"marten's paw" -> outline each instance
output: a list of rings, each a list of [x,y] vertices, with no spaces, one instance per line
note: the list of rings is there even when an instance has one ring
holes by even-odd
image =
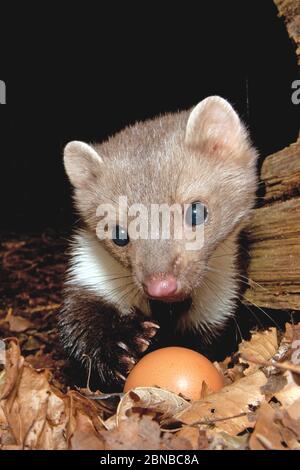
[[[69,355],[82,362],[85,366],[89,363],[91,367],[91,378],[96,387],[100,389],[110,390],[116,386],[121,387],[127,375],[133,366],[148,349],[159,328],[158,324],[152,321],[138,309],[134,309],[128,314],[124,314],[111,305],[83,289],[79,288],[68,288],[65,292],[64,306],[59,317],[59,328],[61,341]]]
[[[156,334],[159,328],[159,325],[153,322],[149,321],[144,321],[140,323],[139,332],[129,339],[128,336],[125,341],[120,341],[116,344],[120,354],[119,359],[119,363],[115,371],[115,376],[118,382],[124,382],[127,375],[142,355],[142,354],[146,352],[150,345],[153,338]]]

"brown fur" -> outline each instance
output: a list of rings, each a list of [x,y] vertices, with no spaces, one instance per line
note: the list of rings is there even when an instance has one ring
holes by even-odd
[[[74,198],[76,206],[91,234],[95,234],[98,221],[96,211],[99,204],[104,203],[116,204],[119,196],[127,196],[129,204],[142,203],[149,207],[150,203],[184,204],[200,201],[207,205],[208,217],[205,227],[205,242],[203,248],[197,251],[187,251],[184,246],[185,240],[134,240],[121,249],[110,240],[99,241],[111,255],[131,274],[140,296],[145,298],[142,289],[143,280],[154,273],[173,273],[179,281],[183,297],[192,297],[194,308],[182,318],[181,327],[200,326],[202,320],[196,311],[207,308],[203,315],[203,324],[209,324],[209,305],[213,308],[225,309],[224,316],[232,313],[233,305],[232,300],[236,295],[237,283],[234,279],[237,248],[236,239],[254,203],[257,182],[256,169],[257,154],[249,142],[246,130],[229,104],[217,96],[201,102],[194,110],[167,115],[128,127],[104,143],[89,147],[85,144],[72,143],[67,146],[65,152],[65,162],[66,170],[75,188]],[[224,297],[224,306],[215,304],[204,283],[209,278],[220,287],[219,295]],[[209,266],[213,269],[223,270],[222,276],[228,279],[228,285],[219,274],[206,273]],[[226,262],[217,261],[216,253],[227,256]],[[219,323],[220,318],[211,324]]]

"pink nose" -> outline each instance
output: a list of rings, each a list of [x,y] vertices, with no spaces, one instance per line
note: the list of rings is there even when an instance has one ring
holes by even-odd
[[[153,276],[145,284],[146,290],[149,296],[157,298],[164,298],[171,297],[176,291],[178,286],[177,281],[173,275],[167,275],[162,278]]]

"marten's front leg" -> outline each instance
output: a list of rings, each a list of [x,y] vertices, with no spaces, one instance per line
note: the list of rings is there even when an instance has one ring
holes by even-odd
[[[90,359],[94,371],[99,375],[100,381],[106,385],[111,384],[121,384],[125,379],[128,373],[140,357],[148,348],[152,339],[157,333],[159,326],[153,322],[140,311],[136,310],[124,316],[114,307],[95,295],[88,292],[84,289],[72,287],[65,290],[65,296],[64,305],[59,317],[59,326],[60,336],[64,346],[68,353],[77,360],[86,363],[86,356]]]

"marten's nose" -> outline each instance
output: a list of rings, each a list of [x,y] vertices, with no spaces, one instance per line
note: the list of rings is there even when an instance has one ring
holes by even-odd
[[[172,275],[167,275],[163,276],[161,275],[153,275],[145,282],[144,287],[146,292],[150,297],[159,299],[163,299],[168,298],[173,296],[178,288],[178,284],[176,278]]]

